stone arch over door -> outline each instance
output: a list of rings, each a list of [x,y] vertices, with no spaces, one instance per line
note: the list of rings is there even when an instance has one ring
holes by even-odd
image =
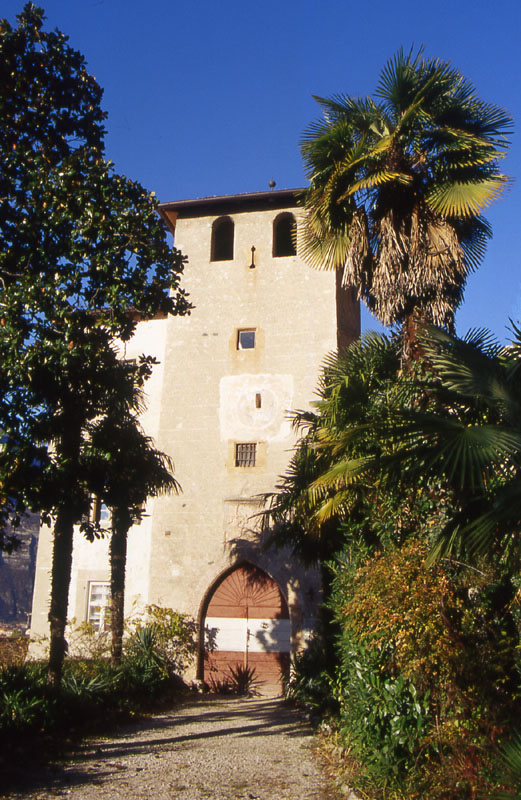
[[[230,668],[239,665],[255,668],[257,678],[262,681],[263,687],[280,685],[281,674],[287,674],[289,670],[290,646],[290,623],[288,605],[277,582],[263,570],[250,563],[241,563],[223,574],[209,590],[204,603],[201,618],[201,626],[205,639],[200,672],[206,682],[223,680],[230,676]]]

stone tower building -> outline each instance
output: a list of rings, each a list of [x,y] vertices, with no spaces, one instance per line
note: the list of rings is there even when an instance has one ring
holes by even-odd
[[[189,317],[157,319],[140,323],[124,355],[132,359],[143,353],[155,355],[159,363],[147,385],[148,407],[142,422],[158,448],[173,456],[182,494],[150,500],[143,521],[130,531],[128,553],[126,611],[129,615],[150,602],[191,614],[200,622],[201,636],[198,676],[221,678],[228,665],[247,663],[268,683],[274,682],[313,623],[320,590],[317,575],[295,564],[289,553],[263,551],[258,514],[263,507],[262,495],[271,491],[286,468],[295,437],[287,412],[310,407],[321,363],[326,353],[351,341],[359,335],[359,307],[352,294],[341,287],[338,274],[311,270],[298,256],[296,191],[286,190],[163,203],[159,211],[175,238],[176,246],[189,257],[183,282],[195,307]],[[70,598],[70,616],[101,626],[109,579],[107,539],[92,544],[76,537]],[[32,621],[32,634],[46,634],[52,540],[45,527],[40,535]],[[204,630],[211,643],[211,652],[205,654]]]

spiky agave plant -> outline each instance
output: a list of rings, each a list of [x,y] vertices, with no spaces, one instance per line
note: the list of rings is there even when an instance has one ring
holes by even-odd
[[[505,790],[493,793],[490,800],[521,800],[521,733],[518,732],[513,735],[509,741],[501,746],[498,753],[497,778],[499,783],[503,786]]]

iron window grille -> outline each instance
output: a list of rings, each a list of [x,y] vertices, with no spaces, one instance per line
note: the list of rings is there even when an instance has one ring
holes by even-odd
[[[254,467],[256,464],[256,443],[238,443],[235,447],[235,467]]]

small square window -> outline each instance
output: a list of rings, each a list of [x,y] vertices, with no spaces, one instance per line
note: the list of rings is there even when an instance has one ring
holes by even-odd
[[[110,626],[110,584],[107,582],[89,582],[89,593],[87,611],[87,622],[92,625],[95,632],[102,632],[108,630]]]
[[[237,349],[242,350],[255,348],[255,336],[256,332],[255,329],[246,329],[244,330],[239,330],[237,340]]]
[[[256,443],[239,443],[235,445],[235,467],[254,467],[256,464]]]

